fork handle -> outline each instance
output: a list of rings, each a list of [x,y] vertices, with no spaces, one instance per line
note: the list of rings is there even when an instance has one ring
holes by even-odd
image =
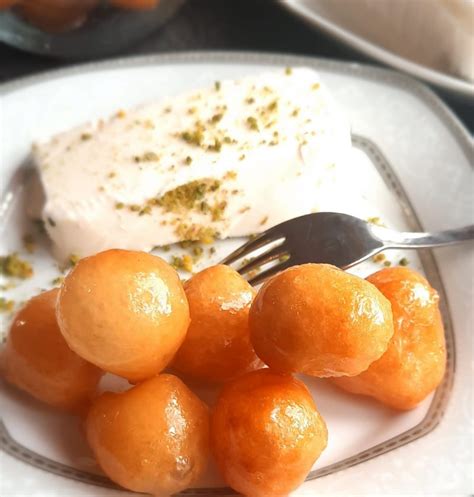
[[[474,240],[474,225],[471,225],[463,227],[439,232],[430,233],[404,232],[396,232],[388,229],[378,230],[376,234],[383,243],[385,248],[390,248],[409,249],[437,247],[456,244]]]

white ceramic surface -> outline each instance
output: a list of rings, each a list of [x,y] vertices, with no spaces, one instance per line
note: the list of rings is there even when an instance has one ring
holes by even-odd
[[[0,161],[2,202],[0,212],[0,254],[18,248],[26,226],[24,211],[25,197],[20,165],[25,161],[32,141],[98,116],[153,98],[208,84],[218,79],[241,76],[273,68],[304,65],[316,68],[349,114],[358,149],[354,158],[354,185],[390,226],[402,229],[416,228],[419,222],[424,229],[440,229],[472,223],[472,142],[460,124],[433,94],[410,79],[388,71],[309,58],[250,54],[211,54],[207,53],[135,58],[81,66],[7,84],[0,88]],[[465,246],[437,251],[434,258],[426,252],[419,262],[413,253],[407,255],[414,267],[423,267],[431,281],[442,293],[449,351],[449,374],[437,394],[409,413],[397,413],[368,400],[347,395],[323,381],[305,378],[329,427],[329,446],[315,466],[311,478],[293,495],[390,493],[395,494],[465,494],[473,492],[470,471],[472,463],[473,408],[472,397],[473,357],[471,328],[472,320],[472,247]],[[78,430],[76,420],[59,415],[0,382],[0,409],[3,425],[0,433],[4,449],[0,461],[0,494],[7,496],[41,496],[122,495],[123,491],[111,488],[95,466]],[[51,286],[51,279],[59,274],[45,242],[33,258],[37,274],[33,280],[11,291],[8,295],[23,300],[40,288]],[[199,486],[206,488],[186,495],[226,495],[230,493],[211,469]],[[215,258],[203,260],[202,265],[215,262],[240,241],[220,243]],[[373,264],[356,269],[361,275],[376,270]],[[204,398],[212,399],[214,391],[201,391]],[[388,257],[396,262],[403,254],[393,253]]]
[[[474,83],[410,60],[368,40],[343,26],[338,20],[338,16],[332,4],[318,0],[280,0],[281,4],[313,26],[342,42],[376,60],[412,75],[436,86],[465,97],[474,98]]]

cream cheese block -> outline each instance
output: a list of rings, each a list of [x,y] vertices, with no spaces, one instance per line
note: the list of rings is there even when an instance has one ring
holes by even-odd
[[[131,110],[119,111],[107,120],[98,120],[54,136],[48,142],[34,144],[33,155],[45,195],[42,216],[59,260],[74,254],[83,257],[111,247],[148,251],[153,248],[185,240],[211,241],[216,238],[236,237],[260,232],[282,221],[311,212],[315,207],[332,171],[349,160],[351,148],[350,126],[315,71],[305,68],[289,69],[252,76],[238,80],[216,81],[213,86],[162,99]]]

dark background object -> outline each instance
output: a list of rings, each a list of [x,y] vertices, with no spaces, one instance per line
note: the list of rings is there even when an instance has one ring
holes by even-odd
[[[289,13],[274,0],[189,0],[168,23],[143,41],[120,53],[120,56],[190,50],[240,50],[276,52],[310,55],[380,65],[320,33]],[[71,62],[21,52],[2,44],[0,48],[0,81],[6,81],[21,76],[29,75],[39,71],[67,66]],[[474,131],[474,101],[434,89],[464,123],[472,134]]]

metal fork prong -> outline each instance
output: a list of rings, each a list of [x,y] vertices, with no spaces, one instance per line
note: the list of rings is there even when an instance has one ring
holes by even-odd
[[[263,282],[278,273],[286,269],[292,265],[289,258],[289,260],[271,267],[268,269],[259,273],[255,276],[249,279],[248,281],[253,287]]]
[[[242,275],[262,265],[270,262],[286,254],[286,245],[284,239],[283,241],[269,250],[256,256],[250,260],[245,264],[237,269],[238,273]]]
[[[224,258],[221,262],[221,264],[231,264],[239,259],[244,257],[256,250],[275,241],[276,241],[280,238],[285,238],[280,235],[264,232],[256,238],[249,241]]]

